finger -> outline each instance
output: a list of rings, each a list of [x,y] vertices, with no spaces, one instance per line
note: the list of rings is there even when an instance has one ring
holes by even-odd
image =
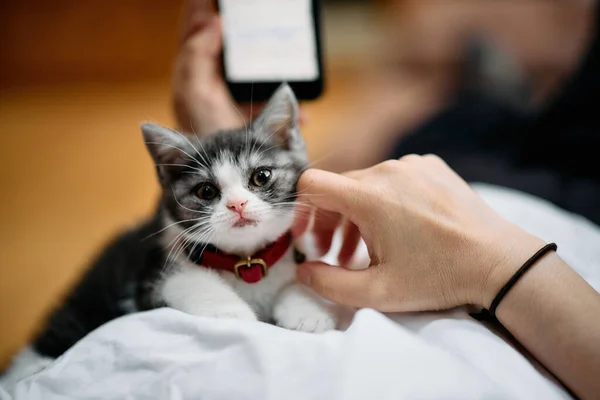
[[[336,303],[352,307],[376,307],[377,298],[373,296],[374,282],[371,270],[353,271],[319,262],[312,262],[300,265],[297,269],[297,278],[300,282],[309,286],[318,294],[324,298]]]
[[[209,0],[187,0],[183,10],[183,20],[181,26],[180,45],[186,42],[188,38],[205,28],[210,19],[215,15],[216,11],[214,8],[213,1]]]
[[[357,226],[350,221],[346,220],[343,225],[343,239],[342,246],[339,253],[338,258],[340,265],[348,265],[355,253],[361,238],[360,232]]]
[[[312,230],[315,239],[318,255],[319,257],[325,255],[330,250],[335,232],[341,221],[341,215],[333,212],[318,209],[315,214],[314,223]]]
[[[219,55],[222,37],[221,32],[221,22],[219,17],[214,14],[196,25],[187,38],[183,50],[183,55],[190,60],[190,66],[200,79],[201,82],[212,83],[217,75],[221,78],[220,71],[220,60]]]
[[[360,184],[356,181],[345,176],[317,169],[309,169],[302,174],[298,182],[297,190],[305,201],[312,203],[316,207],[325,211],[329,211],[343,215],[352,219],[354,223],[357,223],[354,217],[360,218],[361,211],[365,209],[367,200],[360,189]]]
[[[221,73],[220,54],[222,46],[221,19],[214,13],[202,28],[189,37],[182,48],[177,58],[174,85],[175,91],[180,94],[175,96],[175,107],[180,123],[191,125],[191,129],[202,134],[212,133],[221,130],[233,129],[244,125],[243,119],[235,105]],[[195,109],[202,103],[203,109]]]

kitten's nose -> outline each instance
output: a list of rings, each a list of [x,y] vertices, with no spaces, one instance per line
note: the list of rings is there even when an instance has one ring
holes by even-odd
[[[227,208],[233,211],[239,213],[237,214],[242,215],[244,208],[247,203],[247,200],[233,200],[231,199],[227,201]]]

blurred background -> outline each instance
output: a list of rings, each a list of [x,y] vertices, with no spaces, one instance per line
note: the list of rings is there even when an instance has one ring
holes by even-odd
[[[100,249],[117,231],[140,220],[152,211],[158,191],[153,169],[139,133],[138,123],[147,119],[174,126],[171,104],[170,74],[177,47],[182,0],[3,0],[0,4],[0,162],[2,192],[0,206],[0,369],[27,340],[40,320],[60,298]],[[358,138],[376,134],[383,138],[402,135],[441,108],[455,81],[464,41],[471,32],[483,33],[509,51],[532,78],[537,102],[549,98],[577,65],[588,41],[591,24],[591,1],[404,0],[350,1],[324,1],[325,60],[327,88],[323,98],[305,105],[309,118],[304,130],[311,158],[332,170],[369,165],[384,154],[385,139],[363,143]],[[332,152],[357,154],[341,166]]]

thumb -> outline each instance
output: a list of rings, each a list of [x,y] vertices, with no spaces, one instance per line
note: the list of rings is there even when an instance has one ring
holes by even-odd
[[[212,15],[205,20],[201,27],[194,31],[194,34],[188,37],[184,45],[183,52],[187,54],[190,58],[191,63],[196,70],[201,75],[199,79],[205,82],[211,82],[215,80],[215,75],[220,75],[220,53],[222,46],[222,40],[221,23],[220,18],[216,15]]]
[[[216,13],[214,6],[211,0],[187,0],[184,5],[182,15],[180,38],[181,44],[184,44],[189,38],[205,28],[206,25]]]
[[[338,174],[316,169],[309,169],[301,175],[297,185],[297,192],[300,193],[299,199],[311,203],[318,208],[323,210],[337,213],[350,218],[354,223],[358,225],[356,218],[361,214],[360,211],[366,209],[365,204],[367,200],[360,189],[360,183],[353,179]]]
[[[342,267],[334,266],[320,262],[309,262],[298,266],[297,271],[297,277],[298,281],[309,286],[318,294],[322,297],[335,303],[357,308],[364,307],[375,307],[375,299],[372,295],[375,287],[373,279],[373,275],[369,269],[357,271],[349,270]]]
[[[222,46],[222,30],[220,18],[215,14],[211,14],[202,18],[202,23],[193,27],[191,36],[187,37],[180,51],[175,65],[174,84],[176,93],[175,100],[175,110],[180,124],[190,131],[206,134],[215,132],[219,130],[233,129],[244,125],[244,119],[235,106],[232,97],[222,76],[220,54]],[[199,103],[205,106],[201,109],[196,107]]]

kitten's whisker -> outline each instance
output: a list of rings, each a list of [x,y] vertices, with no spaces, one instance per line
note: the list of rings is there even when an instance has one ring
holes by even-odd
[[[214,232],[213,235],[207,240],[206,241],[206,242],[203,247],[200,253],[201,254],[203,254],[212,239],[213,236],[214,238]]]
[[[177,204],[184,209],[189,211],[192,212],[197,213],[201,213],[201,211],[191,209],[186,207],[181,204],[177,198],[176,194],[175,193],[173,186],[171,186],[172,191],[173,195],[174,198]]]
[[[285,201],[279,201],[269,204],[284,204],[301,205],[308,205],[308,203],[296,200],[291,200],[287,201],[283,200]]]
[[[325,196],[325,194],[305,194],[306,191],[310,189],[305,189],[305,190],[298,192],[294,195],[297,198],[305,198],[319,196]],[[292,198],[294,197],[288,196],[288,198]]]
[[[190,243],[194,243],[194,245],[188,254],[192,254],[199,241],[203,240],[213,233],[214,233],[214,227],[210,227],[207,229],[198,229],[198,232],[192,233],[190,237],[186,238],[187,239],[181,244],[176,252],[173,257],[175,260],[179,258],[184,251],[188,248]]]
[[[241,118],[244,124],[245,131],[246,135],[246,138],[248,138],[248,129],[249,125],[246,119],[243,114],[239,109],[233,100],[229,100],[230,103],[234,108]]]
[[[264,144],[268,142],[269,139],[283,127],[288,124],[288,123],[294,119],[294,117],[290,117],[292,118],[289,118],[282,123],[275,129],[269,135],[266,139],[264,139],[258,149],[254,150],[254,145],[252,151],[256,151],[256,152],[260,151],[260,150]]]
[[[282,206],[274,206],[273,208],[269,208],[254,210],[253,211],[252,215],[262,215],[269,212],[274,212],[285,211],[294,212],[294,211],[307,213],[311,213],[313,209],[312,207],[308,207],[303,209],[298,208],[288,205],[284,205]]]
[[[174,246],[174,250],[172,256],[172,263],[176,262],[179,258],[181,254],[192,240],[190,237],[185,237],[182,241],[178,243]]]
[[[175,237],[175,238],[170,241],[165,247],[165,249],[170,246],[175,242],[183,237],[184,237],[188,234],[187,233],[192,231],[205,223],[201,222],[200,222],[198,223],[193,225],[179,232]]]
[[[194,221],[197,221],[201,218],[195,218],[191,219],[176,221],[164,227],[158,231],[154,233],[150,234],[141,240],[143,241],[147,240],[149,238],[161,233],[162,232],[173,226],[183,223]]]
[[[204,210],[196,210],[190,209],[190,211],[193,211],[198,214],[202,214],[206,216],[210,216],[213,215],[213,212],[208,211]]]
[[[235,102],[230,100],[231,105],[232,104],[236,111],[240,116],[241,117],[244,124],[244,126],[246,129],[247,131],[248,124],[246,119],[243,115],[239,109],[236,105]]]
[[[276,145],[274,145],[264,150],[257,154],[257,158],[259,158],[266,152],[274,148],[278,147],[282,147],[282,145],[280,144]],[[259,149],[260,151],[260,146]]]
[[[272,111],[273,111],[273,107],[271,106],[272,107],[267,106],[265,110],[261,111],[264,113],[266,113],[265,120],[269,121],[268,120],[270,116]],[[252,146],[248,153],[249,154],[253,152],[254,152],[255,147],[256,143],[255,141]],[[259,148],[260,150],[260,147]]]
[[[179,147],[168,143],[158,142],[144,142],[147,144],[154,144],[162,146],[165,146],[179,150],[182,153],[188,156],[192,160],[202,167],[207,167],[204,165],[199,161],[184,150],[180,148]]]
[[[170,247],[175,246],[175,243],[183,238],[187,238],[188,233],[194,231],[194,230],[204,228],[209,222],[204,221],[206,222],[199,222],[191,226],[180,232],[165,246],[165,250]]]
[[[268,120],[273,109],[273,107],[268,107],[262,112],[266,112],[266,115],[265,120]],[[256,141],[255,141],[249,151],[249,154],[255,151]],[[262,143],[259,147],[259,150],[262,145]],[[271,135],[268,135],[270,136],[266,139],[270,138]]]
[[[172,264],[180,257],[181,253],[185,250],[189,243],[193,241],[194,237],[197,233],[191,233],[190,236],[185,236],[183,240],[173,246],[172,250],[172,256],[169,252],[169,256],[171,259]],[[198,226],[194,226],[192,230],[196,230],[200,233],[204,232],[204,229]]]
[[[208,156],[202,144],[202,142],[198,136],[193,126],[192,119],[190,115],[190,126],[198,144],[200,145],[203,152],[206,157],[208,158]],[[208,162],[205,161],[205,162],[207,165],[208,167]],[[203,158],[201,154],[202,159],[204,160],[204,156]]]
[[[198,144],[199,144],[206,159],[209,159],[208,154],[207,154],[202,142],[198,136],[191,122],[191,116],[190,118],[190,126]],[[207,167],[208,167],[209,164],[206,160],[205,162]],[[202,159],[205,160],[205,159],[201,154]]]
[[[182,171],[182,174],[188,174],[197,176],[200,175],[200,172],[190,171]]]
[[[267,206],[260,208],[253,208],[252,211],[253,212],[267,211],[272,210],[278,207],[284,207],[292,209],[299,205],[299,204],[295,203],[274,203],[269,206]],[[313,207],[309,205],[301,205],[299,206],[304,207],[308,209],[312,209]]]
[[[184,139],[194,150],[206,165],[208,165],[208,162],[198,150],[187,137],[187,136],[176,130],[170,129],[175,133],[176,133]],[[193,131],[193,126],[191,126],[191,122],[190,120],[190,125]],[[201,144],[200,140],[197,142]],[[198,139],[197,135],[195,135],[197,139]]]
[[[204,171],[198,168],[194,167],[184,164],[169,164],[163,163],[161,164],[154,164],[157,166],[165,166],[182,167],[191,169],[195,171],[201,172]]]
[[[310,189],[308,188],[305,189],[300,191],[295,191],[294,194],[297,195],[298,195],[307,191],[308,190]]]
[[[212,227],[206,233],[196,239],[195,238],[195,243],[191,250],[190,249],[190,253],[191,255],[199,244],[204,244],[204,246],[201,251],[200,254],[204,254],[203,253],[206,248],[210,243],[210,241],[214,235],[215,231]]]
[[[218,248],[219,248],[219,242],[220,236],[217,236],[217,242],[215,243],[215,247]],[[202,250],[204,251],[206,247],[205,245],[205,248]],[[212,241],[212,236],[211,239]],[[208,241],[207,244],[208,246]]]
[[[165,248],[165,250],[170,247],[169,253],[167,255],[165,262],[161,271],[161,274],[165,272],[168,267],[174,262],[174,259],[170,258],[173,251],[177,244],[172,243],[176,242],[181,239],[185,233],[192,230],[196,228],[195,224],[191,227],[186,229],[178,234]]]
[[[246,136],[245,140],[246,154],[246,158],[249,158],[250,154],[250,148],[249,144],[250,136],[250,132],[253,128],[252,123],[253,125],[253,86],[254,82],[252,82],[251,84],[251,88],[250,109],[250,117],[249,115],[250,122],[246,127]]]

